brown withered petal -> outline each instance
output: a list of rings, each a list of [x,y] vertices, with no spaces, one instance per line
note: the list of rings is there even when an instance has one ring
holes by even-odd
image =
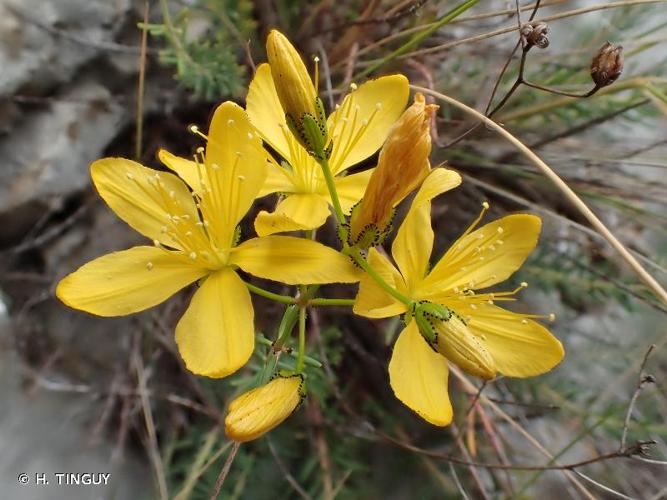
[[[430,170],[429,157],[431,150],[430,121],[438,106],[425,103],[424,95],[417,93],[413,104],[405,110],[393,126],[385,143],[381,149],[377,167],[370,179],[360,206],[354,211],[350,222],[352,239],[356,239],[365,228],[373,226],[382,232],[390,222],[393,208],[411,192],[419,186]]]
[[[598,51],[592,60],[590,70],[592,79],[597,87],[603,87],[611,84],[618,79],[622,72],[624,64],[623,53],[623,47],[609,42],[606,42]]]

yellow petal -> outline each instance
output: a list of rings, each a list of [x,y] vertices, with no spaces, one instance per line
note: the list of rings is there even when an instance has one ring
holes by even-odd
[[[193,297],[188,308],[176,327],[176,340],[178,348],[188,370],[195,374],[215,378],[220,378],[234,373],[248,361],[254,349],[254,314],[250,295],[245,285],[236,273],[227,267],[210,275]]]
[[[363,316],[373,318],[382,318],[399,315],[407,311],[406,305],[391,296],[371,277],[364,273],[361,279],[358,293],[353,308],[354,313]],[[406,287],[402,276],[383,254],[379,253],[375,248],[370,248],[368,255],[368,262],[383,279],[401,293],[406,293]]]
[[[409,82],[405,76],[398,74],[383,77],[365,82],[346,96],[339,108],[330,115],[327,122],[329,134],[333,141],[333,148],[330,160],[330,166],[334,174],[360,162],[375,153],[383,144],[391,127],[406,107],[409,91]]]
[[[236,104],[228,101],[220,105],[216,110],[211,123],[206,150],[206,165],[210,187],[213,192],[209,198],[212,205],[211,213],[205,215],[217,237],[219,244],[226,245],[233,237],[236,226],[249,209],[263,186],[267,175],[267,154],[262,145],[261,140],[252,126],[244,110]]]
[[[264,211],[259,212],[255,220],[255,230],[259,236],[265,236],[281,232],[315,229],[323,225],[330,214],[327,202],[322,196],[311,194],[293,194],[288,196],[278,204],[276,210],[272,213]]]
[[[169,215],[187,215],[193,222],[198,220],[197,210],[191,195],[184,182],[172,174],[147,168],[135,162],[121,158],[105,158],[94,162],[91,166],[91,178],[100,195],[114,212],[134,229],[152,240],[157,240],[167,246],[181,249],[163,230],[166,226]]]
[[[352,264],[349,258],[331,248],[310,240],[285,236],[267,236],[248,240],[236,247],[230,257],[230,263],[236,265],[245,271],[256,276],[293,285],[302,284],[350,283],[359,281],[361,275],[359,270]]]
[[[349,213],[351,209],[363,196],[370,178],[375,169],[370,169],[357,173],[343,177],[335,177],[335,183],[342,209],[345,213]]]
[[[264,140],[284,158],[290,160],[288,143],[285,134],[289,134],[284,111],[278,97],[269,64],[264,62],[258,67],[249,87],[246,102],[246,107],[249,118]]]
[[[453,412],[448,394],[448,369],[446,359],[431,349],[418,331],[415,321],[411,321],[409,325],[403,330],[397,339],[389,365],[389,374],[391,387],[398,399],[424,419],[434,425],[439,426],[446,426],[452,421]]]
[[[516,214],[501,218],[484,226],[457,240],[436,265],[421,285],[423,298],[428,298],[431,294],[455,288],[464,288],[479,289],[488,287],[507,279],[520,267],[536,245],[541,227],[541,218],[527,214]]]
[[[201,184],[201,176],[205,174],[204,169],[198,173],[199,168],[195,161],[186,159],[175,155],[161,148],[158,152],[158,156],[161,162],[170,169],[178,174],[181,179],[186,182],[191,189],[196,192],[200,192],[202,187]]]
[[[182,288],[206,274],[207,270],[190,265],[183,259],[179,259],[175,253],[154,247],[141,246],[106,255],[89,262],[61,280],[56,289],[56,295],[63,302],[70,307],[101,316],[122,316],[144,310],[162,302]]]
[[[461,176],[454,171],[442,168],[435,168],[426,178],[413,201],[410,209],[399,230],[392,246],[392,254],[406,282],[409,289],[415,288],[424,277],[427,270],[432,249],[434,236],[431,224],[431,200],[435,197],[458,186],[461,182]]]
[[[300,374],[286,377],[278,376],[265,385],[251,390],[239,396],[230,403],[228,413],[225,419],[225,433],[228,438],[241,442],[251,441],[271,430],[288,418],[300,403],[302,396],[303,379]]]
[[[530,377],[548,372],[564,358],[564,351],[560,342],[543,326],[535,321],[491,304],[483,303],[476,304],[474,309],[465,301],[456,301],[456,303],[446,304],[463,317],[469,317],[468,328],[472,333],[481,337],[493,359],[499,372],[506,376],[517,377]]]
[[[290,173],[280,166],[273,162],[269,162],[267,165],[267,175],[264,184],[257,197],[262,197],[275,192],[286,193],[290,193],[295,190],[291,175]]]

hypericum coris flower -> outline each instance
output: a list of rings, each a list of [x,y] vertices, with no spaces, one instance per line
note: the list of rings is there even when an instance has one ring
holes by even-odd
[[[122,316],[146,309],[162,302],[180,289],[197,280],[201,284],[176,328],[176,342],[187,367],[194,373],[211,377],[221,377],[231,374],[246,363],[254,348],[254,313],[248,289],[236,272],[237,267],[256,276],[291,284],[353,282],[358,281],[358,272],[342,254],[317,242],[291,237],[275,236],[250,239],[239,244],[238,223],[249,209],[266,179],[267,165],[262,143],[250,123],[244,110],[231,101],[218,106],[212,120],[205,152],[201,148],[197,162],[185,162],[163,152],[161,156],[187,183],[192,191],[176,175],[147,168],[135,162],[120,158],[108,158],[94,162],[91,167],[92,179],[99,193],[113,211],[133,228],[153,241],[153,246],[139,246],[104,256],[85,264],[58,284],[56,295],[68,306],[101,316]]]
[[[330,214],[331,198],[320,166],[301,144],[288,127],[272,76],[272,70],[268,64],[261,64],[250,84],[247,99],[247,111],[251,121],[261,136],[285,161],[280,164],[274,161],[270,165],[266,184],[260,195],[265,195],[276,192],[285,195],[272,214],[262,210],[255,221],[255,228],[259,236],[288,231],[316,229],[324,223]],[[347,169],[373,155],[382,146],[393,124],[405,108],[409,93],[408,80],[402,75],[390,75],[366,82],[350,92],[327,120],[327,129],[332,145],[329,163],[343,210],[347,212],[361,199],[371,174],[371,170],[345,176]]]
[[[273,79],[279,100],[283,108],[287,125],[301,144],[309,153],[319,157],[328,156],[327,148],[329,141],[323,103],[317,94],[315,87],[299,54],[286,37],[274,28],[267,37],[266,49]]]
[[[241,442],[250,441],[256,439],[280,424],[292,414],[306,394],[303,378],[301,374],[279,375],[266,384],[242,394],[230,403],[227,416],[225,418],[225,434],[231,439]]]
[[[512,312],[497,306],[496,302],[514,300],[514,296],[525,284],[513,291],[495,292],[476,292],[508,279],[520,267],[536,245],[542,221],[534,215],[524,214],[509,215],[475,230],[482,214],[431,269],[429,265],[434,238],[430,222],[431,199],[451,187],[452,172],[435,168],[420,188],[392,246],[392,255],[398,268],[374,248],[369,251],[369,263],[397,290],[417,303],[414,311],[392,297],[373,280],[366,276],[362,278],[354,309],[357,314],[374,318],[380,318],[407,313],[408,323],[397,339],[389,366],[390,384],[397,398],[430,423],[442,426],[451,423],[452,411],[447,388],[448,369],[447,359],[470,373],[488,379],[499,373],[513,377],[530,377],[547,372],[562,360],[564,353],[561,343],[543,326],[532,319],[540,316]]]
[[[372,174],[362,200],[351,210],[349,244],[364,249],[382,242],[389,231],[395,207],[409,194],[418,187],[430,171],[429,156],[431,152],[430,122],[439,106],[426,104],[423,94],[417,93],[413,104],[407,108],[393,126],[385,143],[380,151],[378,165]]]

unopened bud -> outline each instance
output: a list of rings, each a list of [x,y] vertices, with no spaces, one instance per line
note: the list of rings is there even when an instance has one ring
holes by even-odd
[[[313,84],[301,57],[294,47],[284,35],[275,29],[268,34],[266,49],[272,76],[279,99],[285,113],[287,124],[292,132],[303,146],[312,154],[319,157],[325,155],[328,140],[327,136],[326,119],[322,102],[317,95]]]
[[[549,26],[544,22],[532,22],[524,24],[521,28],[520,32],[529,46],[536,46],[541,49],[546,49],[549,45]]]
[[[482,340],[473,334],[462,319],[453,310],[441,305],[428,302],[424,302],[417,305],[415,312],[415,319],[422,335],[435,351],[439,353],[468,373],[486,380],[493,379],[496,375],[496,365],[491,355],[486,348]]]
[[[378,245],[377,238],[386,234],[391,222],[395,206],[420,185],[430,171],[429,157],[431,150],[430,122],[439,106],[425,103],[424,95],[417,93],[413,104],[407,108],[394,124],[379,154],[378,166],[372,174],[361,202],[352,212],[350,222],[350,244],[355,244],[360,248],[367,248],[370,241]],[[373,237],[368,237],[369,231]]]
[[[239,396],[230,403],[228,413],[225,419],[225,434],[231,439],[241,442],[254,440],[277,426],[290,416],[300,403],[305,394],[304,382],[302,375],[296,374],[280,375],[265,385],[251,390]]]
[[[595,85],[599,88],[609,85],[616,81],[621,74],[624,66],[623,51],[623,47],[619,45],[615,45],[607,41],[599,50],[593,58],[591,64],[590,72]]]

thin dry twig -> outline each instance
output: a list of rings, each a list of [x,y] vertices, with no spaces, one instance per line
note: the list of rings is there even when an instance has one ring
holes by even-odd
[[[146,65],[147,35],[148,37],[148,25],[149,5],[147,0],[144,4],[144,10],[143,23],[141,27],[142,32],[141,41],[141,47],[139,59],[139,72],[137,92],[136,118],[135,137],[135,159],[140,160],[142,155],[143,129],[144,98]]]
[[[655,378],[651,375],[642,375],[643,372],[649,357],[657,345],[651,344],[645,354],[640,366],[637,384],[629,404],[624,421],[619,451],[625,450],[628,430],[632,414],[639,394],[646,385],[655,383]]]
[[[135,346],[132,353],[132,359],[137,377],[137,389],[139,393],[142,406],[149,444],[149,453],[156,477],[160,498],[164,500],[168,499],[168,492],[162,461],[157,442],[157,437],[147,389],[147,379],[145,370],[139,350],[138,335]]]
[[[217,500],[220,494],[222,488],[224,484],[226,478],[231,468],[233,462],[241,445],[240,442],[235,441],[229,454],[216,480],[213,493],[210,498],[210,500]]]
[[[276,463],[277,464],[286,480],[299,495],[306,500],[312,500],[312,497],[302,488],[289,471],[277,453],[270,438],[268,436],[266,439],[271,453]]]

